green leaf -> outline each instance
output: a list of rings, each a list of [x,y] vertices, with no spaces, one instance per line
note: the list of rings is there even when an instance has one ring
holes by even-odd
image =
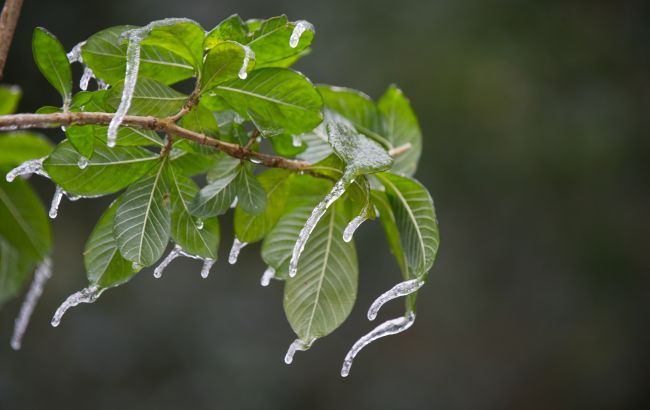
[[[307,242],[299,263],[300,274],[295,277],[287,279],[284,292],[284,309],[291,327],[301,340],[309,343],[332,332],[348,317],[356,299],[358,276],[358,269],[356,252],[353,242],[343,242],[342,235],[347,221],[336,208],[332,207],[315,228]]]
[[[213,112],[204,106],[204,104],[199,103],[193,107],[188,113],[183,116],[179,122],[180,126],[187,129],[206,135],[215,137],[219,137],[219,126]]]
[[[115,216],[114,234],[117,241],[119,250],[123,257],[142,267],[149,266],[156,262],[162,255],[169,240],[171,224],[171,214],[169,200],[169,192],[165,175],[167,168],[167,161],[163,158],[151,172],[129,187],[122,197]]]
[[[307,148],[303,152],[298,155],[298,158],[314,164],[320,162],[334,152],[328,142],[327,128],[326,127],[329,122],[329,117],[328,110],[325,110],[324,121],[318,126],[311,131],[300,135],[300,137]]]
[[[125,147],[130,146],[157,146],[161,147],[164,145],[157,133],[153,131],[121,126],[117,132],[117,136],[116,145]],[[96,125],[94,128],[94,136],[104,144],[107,142],[107,138],[108,126]]]
[[[292,70],[280,68],[266,68],[252,71],[247,80],[234,80],[216,86],[212,91],[221,97],[241,115],[250,120],[264,133],[270,135],[275,135],[283,133],[292,134],[297,134],[311,130],[322,121],[322,100],[319,94],[308,79],[302,75]]]
[[[301,142],[299,146],[294,145],[294,138],[290,135],[282,134],[280,135],[274,136],[270,139],[274,150],[278,155],[286,157],[293,157],[305,151],[307,147],[307,145],[301,138],[300,142]]]
[[[103,288],[107,288],[120,285],[130,280],[137,270],[134,270],[131,262],[122,257],[119,251],[113,230],[115,215],[119,205],[119,200],[111,204],[109,208],[103,213],[89,237],[84,250],[84,263],[88,279],[91,284],[96,284]]]
[[[236,174],[239,170],[240,165],[241,167],[241,161],[238,159],[221,153],[220,155],[216,155],[217,161],[214,167],[209,170],[206,175],[208,183],[210,183],[228,176],[231,174]]]
[[[402,154],[396,157],[392,170],[395,173],[409,175],[413,175],[416,170],[422,147],[422,137],[418,121],[410,105],[409,100],[405,97],[400,89],[393,85],[389,87],[385,94],[380,98],[377,104],[378,110],[382,115],[384,132],[382,133],[391,143],[395,148],[410,142],[411,148]]]
[[[287,197],[288,189],[287,180],[291,177],[291,173],[287,170],[279,169],[271,169],[261,173],[256,177],[266,194],[266,206],[263,212],[257,215],[246,212],[239,203],[235,210],[234,219],[234,230],[237,237],[241,242],[251,243],[262,239],[273,227],[283,213]]]
[[[171,238],[188,253],[195,255],[213,259],[217,259],[217,254],[220,238],[220,228],[218,218],[208,218],[203,220],[190,214],[190,205],[199,190],[198,186],[189,178],[182,175],[172,166],[170,169],[170,192],[172,201],[171,230]]]
[[[265,211],[266,205],[266,193],[263,187],[257,179],[251,173],[250,167],[246,166],[241,167],[236,180],[236,185],[238,201],[238,207],[251,214],[258,215]]]
[[[386,170],[392,165],[393,161],[387,151],[380,145],[376,142],[362,135],[357,133],[355,129],[343,123],[329,123],[327,127],[329,138],[329,142],[335,152],[346,164],[346,172],[355,175],[361,175]]]
[[[166,117],[177,113],[184,105],[188,98],[187,96],[155,80],[140,77],[137,82],[133,95],[129,114],[144,116]],[[107,102],[114,107],[118,106],[121,99],[123,88],[122,82],[111,88]]]
[[[57,38],[52,34],[43,28],[38,27],[34,30],[32,42],[32,48],[34,59],[40,71],[48,81],[59,93],[63,97],[64,107],[66,107],[70,104],[72,93],[72,75],[70,65],[64,48]]]
[[[156,46],[174,53],[193,65],[197,70],[201,67],[203,59],[203,44],[205,32],[199,24],[189,19],[169,19],[151,23],[153,28],[141,42],[143,46],[149,45]],[[159,25],[156,23],[164,23]]]
[[[95,137],[94,132],[94,125],[71,125],[66,128],[66,135],[68,140],[75,149],[83,156],[87,158],[91,158],[93,154]]]
[[[50,252],[51,242],[51,235],[49,222],[44,208],[37,196],[30,187],[21,177],[10,183],[1,178],[0,183],[0,235],[20,254],[20,258],[24,256],[35,262],[39,261]]]
[[[0,235],[0,305],[16,295],[27,280],[31,271],[33,264],[28,258],[22,257],[19,251]]]
[[[159,158],[156,154],[141,148],[133,147],[119,147],[109,148],[104,145],[96,144],[94,154],[84,169],[79,168],[80,154],[73,148],[69,142],[64,141],[56,147],[52,153],[44,162],[44,167],[52,179],[66,191],[72,194],[87,196],[103,195],[119,191],[137,180],[154,166]]]
[[[204,42],[204,48],[209,50],[221,43],[227,41],[233,41],[244,44],[247,42],[248,29],[239,15],[235,14],[222,21],[222,22],[208,33]]]
[[[121,34],[128,30],[138,28],[134,26],[116,26],[101,31],[90,37],[82,48],[82,57],[85,64],[92,69],[95,76],[112,85],[124,80],[126,64],[126,57],[127,43],[120,39]],[[161,47],[148,45],[141,45],[141,58],[138,76],[153,79],[165,84],[171,84],[194,76],[195,71],[192,65],[181,57]]]
[[[206,172],[209,169],[215,164],[215,159],[214,155],[193,152],[184,150],[181,148],[173,148],[170,155],[171,162],[177,170],[182,171],[183,174],[187,176],[191,176]],[[185,140],[184,142],[191,142]]]
[[[314,35],[313,28],[309,28],[302,33],[296,47],[291,47],[290,40],[297,22],[290,23],[286,15],[271,18],[262,22],[258,29],[252,33],[252,38],[247,44],[255,53],[258,67],[288,67],[299,58],[312,42]]]
[[[0,85],[0,115],[5,115],[14,113],[16,110],[22,94],[20,87],[14,86]]]
[[[201,91],[205,92],[211,89],[215,86],[226,81],[238,78],[241,69],[247,53],[245,46],[239,43],[227,41],[218,44],[209,50],[205,58],[201,79]],[[255,64],[255,57],[250,55],[246,69],[246,73],[251,72]]]
[[[229,173],[212,180],[208,185],[204,186],[194,198],[190,206],[190,212],[199,217],[206,218],[221,215],[227,211],[236,197],[237,191],[237,184],[233,182],[238,174],[238,170],[234,170]]]
[[[0,166],[15,166],[30,159],[40,158],[48,155],[52,150],[52,146],[49,141],[39,134],[22,131],[17,132],[13,132],[0,135]]]
[[[380,211],[380,219],[384,224],[392,250],[396,254],[398,261],[405,268],[404,275],[405,279],[414,279],[427,273],[433,265],[439,246],[439,233],[432,199],[425,187],[413,179],[389,173],[379,173],[375,175],[384,186],[389,209],[384,205]],[[396,246],[395,231],[399,234],[399,247]],[[394,227],[386,225],[394,222]]]

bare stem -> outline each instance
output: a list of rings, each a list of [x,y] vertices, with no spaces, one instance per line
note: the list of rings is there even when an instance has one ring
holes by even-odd
[[[2,80],[7,57],[13,38],[18,19],[20,14],[23,3],[23,0],[6,0],[0,16],[0,80]]]

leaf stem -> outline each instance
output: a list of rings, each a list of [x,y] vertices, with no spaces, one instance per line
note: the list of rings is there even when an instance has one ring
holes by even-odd
[[[3,74],[9,50],[12,43],[14,33],[21,10],[23,4],[23,0],[6,0],[0,16],[0,80],[3,80]]]

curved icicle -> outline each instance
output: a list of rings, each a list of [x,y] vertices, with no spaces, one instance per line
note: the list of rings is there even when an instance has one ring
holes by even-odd
[[[13,333],[11,341],[11,347],[15,350],[19,350],[22,344],[22,340],[29,323],[32,314],[42,294],[44,286],[50,278],[52,274],[51,265],[51,259],[47,256],[37,267],[33,280],[22,305],[19,313],[16,319]]]
[[[275,274],[275,270],[272,266],[268,266],[266,270],[264,272],[261,278],[260,282],[261,286],[265,287],[269,285],[271,280],[274,276]]]
[[[84,70],[81,78],[80,79],[79,86],[81,90],[85,91],[87,90],[90,79],[94,78],[94,74],[92,70],[88,67],[84,65]]]
[[[297,351],[305,351],[309,349],[313,343],[315,339],[308,341],[304,341],[300,339],[296,339],[291,343],[285,356],[284,360],[286,364],[291,364],[293,360],[293,357]]]
[[[347,377],[349,373],[355,357],[363,348],[375,340],[387,336],[396,334],[404,331],[411,327],[415,319],[415,312],[409,312],[406,316],[386,321],[359,339],[353,346],[346,356],[341,371],[341,377]]]
[[[245,242],[241,242],[235,237],[229,254],[229,258],[228,260],[229,264],[235,264],[237,261],[240,252],[242,248],[243,248],[248,244]]]
[[[205,278],[209,275],[209,271],[216,261],[215,259],[200,256],[191,254],[182,249],[180,245],[176,244],[173,248],[154,270],[153,276],[156,278],[161,278],[163,272],[169,265],[172,261],[181,256],[203,261],[203,264],[201,272],[201,277]]]
[[[77,44],[72,48],[70,52],[67,53],[67,56],[69,63],[81,62],[83,61],[81,55],[81,49],[86,43],[86,41],[82,41]]]
[[[40,175],[49,179],[49,174],[44,170],[43,166],[43,162],[47,157],[42,158],[34,159],[26,161],[11,170],[7,173],[5,178],[7,182],[12,182],[16,177],[21,176],[26,176],[31,174],[35,174]]]
[[[58,327],[63,316],[69,308],[74,307],[82,303],[92,303],[96,301],[106,288],[102,288],[98,285],[95,284],[81,290],[69,296],[59,307],[56,311],[52,319],[51,324],[54,327]]]
[[[418,290],[426,283],[420,279],[413,279],[398,283],[389,290],[380,295],[371,305],[368,311],[367,316],[370,321],[373,321],[377,316],[378,312],[383,305],[389,301],[399,297],[406,296]]]
[[[241,45],[244,49],[245,53],[241,68],[238,74],[239,78],[243,80],[247,78],[248,73],[247,72],[250,61],[254,56],[254,53],[251,48],[245,45]]]
[[[359,215],[351,220],[346,227],[343,234],[343,240],[346,242],[350,242],[355,232],[363,222],[367,220],[369,211],[371,205],[369,199],[364,206],[364,207]]]
[[[314,26],[307,21],[303,20],[298,20],[296,24],[291,35],[289,44],[291,48],[296,48],[303,33],[308,30],[314,32]]]
[[[336,183],[332,189],[318,205],[314,209],[300,232],[293,249],[289,265],[289,276],[294,277],[297,272],[297,268],[300,256],[311,234],[322,217],[333,203],[344,194],[347,187],[351,182],[351,179],[345,173],[342,178]]]

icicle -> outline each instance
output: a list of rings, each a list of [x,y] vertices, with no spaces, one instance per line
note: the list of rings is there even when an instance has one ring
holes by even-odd
[[[367,219],[369,211],[370,203],[369,200],[365,205],[360,214],[356,217],[351,220],[346,227],[343,234],[343,240],[346,242],[350,242],[355,232],[362,223]]]
[[[105,90],[109,88],[109,84],[98,78],[95,78],[99,90]]]
[[[58,327],[63,316],[69,308],[74,307],[82,303],[91,303],[95,302],[105,289],[100,287],[99,285],[92,285],[69,296],[61,305],[54,314],[51,324],[54,327]]]
[[[252,157],[248,160],[251,160],[249,161],[255,164],[260,164],[262,161],[258,158]]]
[[[329,207],[340,197],[344,194],[346,187],[351,183],[344,173],[344,176],[335,184],[333,188],[325,197],[314,209],[301,231],[293,249],[291,259],[289,265],[289,276],[294,277],[297,272],[298,261],[303,250],[310,235],[319,221],[326,212]]]
[[[34,173],[45,177],[49,179],[49,176],[43,168],[43,161],[47,158],[45,157],[37,159],[29,160],[24,162],[10,171],[6,175],[6,181],[11,182],[18,176],[26,176]]]
[[[203,261],[204,261],[201,272],[201,277],[205,279],[206,278],[208,277],[210,270],[214,264],[215,264],[216,260],[211,258],[204,258]]]
[[[167,266],[175,259],[181,255],[182,248],[180,246],[176,245],[154,270],[153,276],[156,278],[161,278],[162,273]]]
[[[85,65],[84,70],[82,76],[79,83],[79,86],[81,90],[86,91],[88,87],[89,82],[91,78],[94,78],[94,74],[90,68],[86,66]]]
[[[238,201],[238,197],[235,197],[233,201],[230,206],[231,209],[234,209],[237,205]]]
[[[239,78],[243,80],[247,78],[247,71],[250,60],[250,59],[254,57],[254,54],[252,50],[248,46],[242,45],[243,49],[244,47],[245,55],[242,64],[242,65],[238,74]]]
[[[419,279],[414,279],[406,281],[397,284],[392,288],[381,295],[373,302],[368,311],[367,316],[370,321],[374,320],[382,306],[389,301],[399,297],[406,296],[416,291],[422,287],[425,282]]]
[[[302,35],[305,31],[309,30],[313,32],[314,28],[312,24],[304,20],[301,20],[296,22],[295,26],[290,38],[290,44],[289,42],[291,48],[296,48]]]
[[[298,135],[292,135],[292,145],[295,147],[301,147],[302,145],[302,140],[300,136]]]
[[[284,360],[286,364],[291,364],[293,360],[293,356],[295,355],[296,351],[305,351],[309,349],[313,343],[315,339],[306,342],[300,339],[296,339],[291,343],[285,356]]]
[[[86,41],[82,41],[74,46],[71,51],[67,53],[67,57],[70,64],[77,62],[82,62],[81,49],[86,43]]]
[[[231,264],[235,264],[237,261],[240,252],[242,248],[243,248],[248,244],[244,242],[240,242],[235,236],[230,252],[228,262]]]
[[[33,281],[22,305],[18,316],[15,321],[14,331],[11,341],[11,347],[15,350],[20,350],[23,337],[29,323],[32,314],[39,299],[42,294],[44,286],[51,276],[51,261],[48,256],[38,266],[35,272]]]
[[[55,219],[57,217],[58,213],[58,208],[63,197],[64,193],[63,189],[59,186],[57,185],[52,199],[51,206],[49,212],[49,216],[51,219]]]
[[[264,272],[262,276],[260,281],[261,285],[265,287],[269,285],[271,280],[274,276],[275,274],[275,270],[272,266],[268,266],[266,270]]]
[[[89,165],[89,161],[86,157],[82,156],[80,156],[80,157],[77,164],[79,168],[83,170],[84,169]]]
[[[198,230],[202,230],[204,227],[204,223],[203,219],[199,218],[196,221],[196,226]]]
[[[415,315],[413,312],[409,312],[406,316],[390,320],[383,323],[378,326],[373,330],[359,339],[353,346],[346,356],[341,371],[341,377],[347,377],[349,373],[355,357],[359,352],[361,350],[370,343],[379,338],[399,333],[404,331],[411,327],[415,319]]]

